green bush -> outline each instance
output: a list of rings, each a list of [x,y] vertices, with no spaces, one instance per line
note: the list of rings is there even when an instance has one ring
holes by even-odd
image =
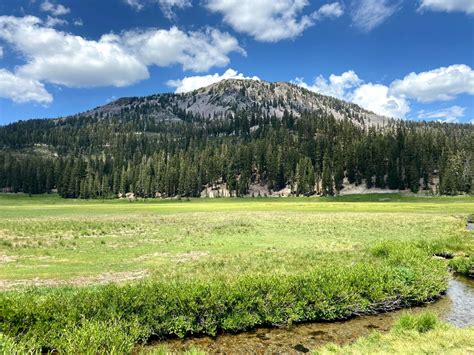
[[[454,258],[449,261],[449,267],[454,271],[461,274],[474,276],[474,256],[467,257],[459,256]]]
[[[77,351],[126,352],[136,343],[144,342],[147,338],[207,334],[213,335],[223,331],[242,331],[256,326],[308,321],[345,319],[356,313],[388,310],[420,303],[435,298],[447,288],[446,273],[443,263],[428,257],[415,249],[391,247],[383,260],[371,260],[348,266],[335,263],[322,269],[312,270],[302,274],[246,274],[234,279],[219,278],[207,280],[178,279],[172,282],[152,281],[123,285],[110,285],[80,288],[32,289],[0,294],[0,328],[3,333],[20,341],[27,339],[33,344],[31,349],[42,350]]]

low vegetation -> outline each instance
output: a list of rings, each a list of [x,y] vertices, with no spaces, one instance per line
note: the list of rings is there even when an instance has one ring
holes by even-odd
[[[413,354],[468,354],[474,352],[474,327],[462,329],[450,326],[442,322],[434,315],[430,313],[425,313],[420,315],[408,315],[402,316],[394,326],[391,332],[387,334],[382,334],[378,332],[374,332],[370,336],[357,340],[354,344],[343,346],[339,346],[334,344],[330,344],[320,349],[314,351],[314,355],[339,354]]]
[[[241,331],[260,325],[279,325],[303,321],[344,319],[358,314],[380,312],[433,300],[447,288],[447,261],[431,257],[437,253],[473,255],[474,241],[465,228],[465,217],[474,207],[473,198],[419,198],[391,195],[314,199],[283,198],[277,199],[205,200],[149,202],[59,200],[56,196],[27,198],[0,195],[0,231],[2,238],[0,249],[0,284],[4,291],[0,293],[0,349],[26,349],[35,351],[128,352],[137,344],[166,337]],[[48,287],[24,287],[41,284]]]
[[[450,268],[455,272],[461,274],[466,275],[472,277],[474,277],[474,255],[470,255],[472,256],[457,256],[450,260],[449,263]]]

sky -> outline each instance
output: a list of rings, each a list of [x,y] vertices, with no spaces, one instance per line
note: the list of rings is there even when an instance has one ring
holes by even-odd
[[[49,118],[70,115],[103,105],[120,97],[148,95],[165,92],[185,92],[228,78],[292,82],[313,91],[349,101],[382,115],[403,119],[474,123],[474,0],[166,0],[1,0],[0,5],[0,125],[32,118]]]

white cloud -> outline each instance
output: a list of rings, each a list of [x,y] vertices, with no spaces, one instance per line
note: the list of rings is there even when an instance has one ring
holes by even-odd
[[[440,11],[451,12],[457,12],[455,11],[464,12],[467,14],[474,14],[474,1],[470,0],[421,0],[420,3],[419,10],[423,11],[424,10]]]
[[[0,46],[0,59],[3,58],[4,54],[4,51],[2,46]]]
[[[4,69],[0,69],[0,97],[10,99],[17,103],[34,102],[45,104],[50,104],[53,100],[52,95],[46,91],[43,84],[36,80],[19,76],[14,74],[9,71]]]
[[[142,10],[144,6],[141,0],[124,0],[127,4],[133,8],[138,11],[140,11]]]
[[[415,100],[421,102],[445,101],[453,99],[458,95],[463,94],[474,95],[474,72],[468,65],[454,65],[416,74],[411,73],[401,80],[395,80],[389,86],[371,83],[364,83],[354,71],[348,71],[340,75],[330,75],[329,79],[319,76],[310,84],[305,83],[303,79],[297,78],[294,83],[321,94],[331,96],[358,104],[362,107],[378,114],[390,117],[405,118],[410,109],[410,100]],[[464,108],[457,106],[452,106],[451,108],[437,111],[419,111],[419,118],[437,118],[452,122],[464,116]]]
[[[176,15],[175,16],[174,8],[182,9],[187,7],[191,7],[192,5],[190,0],[159,0],[159,4],[162,11],[165,17],[169,19],[174,19]]]
[[[359,86],[362,84],[362,80],[359,78],[355,72],[351,70],[343,73],[339,76],[334,74],[330,75],[329,80],[326,80],[323,76],[319,76],[315,79],[313,84],[309,85],[304,82],[302,78],[297,78],[294,83],[312,91],[317,92],[324,95],[331,96],[341,99],[345,100],[349,100],[349,90]]]
[[[67,22],[66,20],[53,17],[52,17],[48,15],[47,17],[46,24],[45,22],[46,27],[50,27],[63,26],[68,24],[68,20]]]
[[[464,116],[466,108],[458,106],[451,106],[451,107],[439,110],[431,111],[421,110],[417,113],[419,119],[437,119],[442,122],[451,123],[459,122],[459,118],[465,117]]]
[[[337,18],[343,15],[344,13],[343,7],[340,2],[336,2],[332,3],[326,4],[320,7],[312,16],[315,19],[331,18]]]
[[[107,101],[104,102],[108,103],[112,102],[118,99],[118,97],[117,97],[114,95],[109,98],[105,100]]]
[[[154,3],[158,3],[165,17],[171,20],[175,18],[175,8],[180,9],[192,6],[191,0],[124,0],[127,4],[137,11],[141,11],[147,4]]]
[[[230,61],[228,55],[231,52],[239,52],[245,55],[245,51],[239,47],[237,40],[227,33],[221,32],[215,29],[209,28],[201,32],[192,32],[186,33],[180,30],[176,27],[173,27],[169,30],[128,31],[123,36],[123,43],[146,65],[168,66],[175,64],[181,64],[185,70],[201,71],[205,71],[214,66],[226,66]]]
[[[309,85],[300,78],[292,82],[310,90],[321,94],[338,98],[347,101],[353,102],[366,109],[387,117],[404,118],[410,110],[409,103],[402,97],[398,97],[390,94],[388,86],[370,83],[364,83],[354,71],[351,70],[338,75],[331,74],[328,80],[321,76],[316,77],[313,84]]]
[[[41,11],[50,13],[54,16],[61,16],[70,13],[70,9],[60,4],[55,4],[48,0],[46,0],[41,3],[40,7]]]
[[[405,118],[410,109],[409,104],[406,99],[389,94],[389,89],[386,85],[368,83],[360,86],[351,95],[351,101],[366,109],[385,116],[395,118]]]
[[[376,27],[380,25],[384,22],[396,12],[399,10],[399,2],[391,0],[354,0],[352,3],[352,12],[351,14],[353,23],[356,28],[364,32],[369,32]]]
[[[299,35],[306,29],[314,25],[316,21],[326,17],[337,17],[341,16],[343,12],[342,7],[339,3],[327,4],[322,6],[319,10],[308,15],[301,15],[302,11],[310,3],[306,0],[261,0],[257,1],[225,0],[206,0],[206,7],[212,12],[223,14],[224,21],[232,27],[236,31],[248,34],[255,38],[256,40],[266,42],[274,42],[285,39],[293,38]]]
[[[75,22],[73,22],[74,26],[83,26],[83,20],[80,18],[77,19],[73,21]]]
[[[458,95],[463,94],[467,94],[474,95],[474,72],[468,65],[452,65],[448,67],[442,67],[434,70],[418,73],[411,73],[401,80],[394,81],[391,85],[390,91],[395,95],[401,95],[422,102],[445,101],[453,99]]]
[[[228,69],[221,75],[217,73],[210,75],[198,76],[184,77],[183,79],[171,80],[167,82],[167,85],[171,87],[175,87],[175,93],[182,93],[191,91],[213,84],[226,79],[258,80],[261,80],[257,77],[247,77],[243,74],[236,71],[232,69]]]
[[[0,15],[0,38],[9,43],[25,57],[26,64],[18,67],[16,73],[23,78],[53,83],[69,87],[126,86],[149,77],[148,66],[152,65],[165,66],[180,64],[185,70],[204,71],[213,66],[223,66],[229,63],[228,53],[235,51],[244,53],[236,39],[228,34],[209,28],[204,31],[186,33],[173,26],[170,30],[129,31],[119,35],[110,34],[104,35],[97,40],[90,40],[51,28],[45,27],[39,18],[31,16],[20,18]]]
[[[0,16],[0,38],[8,42],[26,58],[26,64],[17,68],[17,71],[21,76],[70,87],[88,87],[112,85],[117,86],[124,86],[148,78],[148,71],[146,66],[119,44],[120,38],[113,35],[104,35],[97,41],[89,40],[50,28],[44,27],[40,19],[30,16],[20,18],[4,16]]]

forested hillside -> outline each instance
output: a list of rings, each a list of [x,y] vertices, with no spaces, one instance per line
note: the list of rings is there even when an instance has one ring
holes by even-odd
[[[437,193],[452,195],[473,192],[474,125],[465,124],[421,123],[388,119],[369,112],[355,105],[313,93],[290,84],[229,80],[186,94],[166,94],[140,98],[125,98],[85,113],[61,119],[24,121],[0,127],[0,188],[8,192],[43,193],[57,190],[61,196],[71,198],[101,198],[118,196],[130,192],[142,197],[200,196],[204,188],[215,185],[224,186],[235,196],[248,195],[250,185],[259,184],[275,192],[287,187],[297,195],[336,195],[346,183],[393,189],[428,190]]]

